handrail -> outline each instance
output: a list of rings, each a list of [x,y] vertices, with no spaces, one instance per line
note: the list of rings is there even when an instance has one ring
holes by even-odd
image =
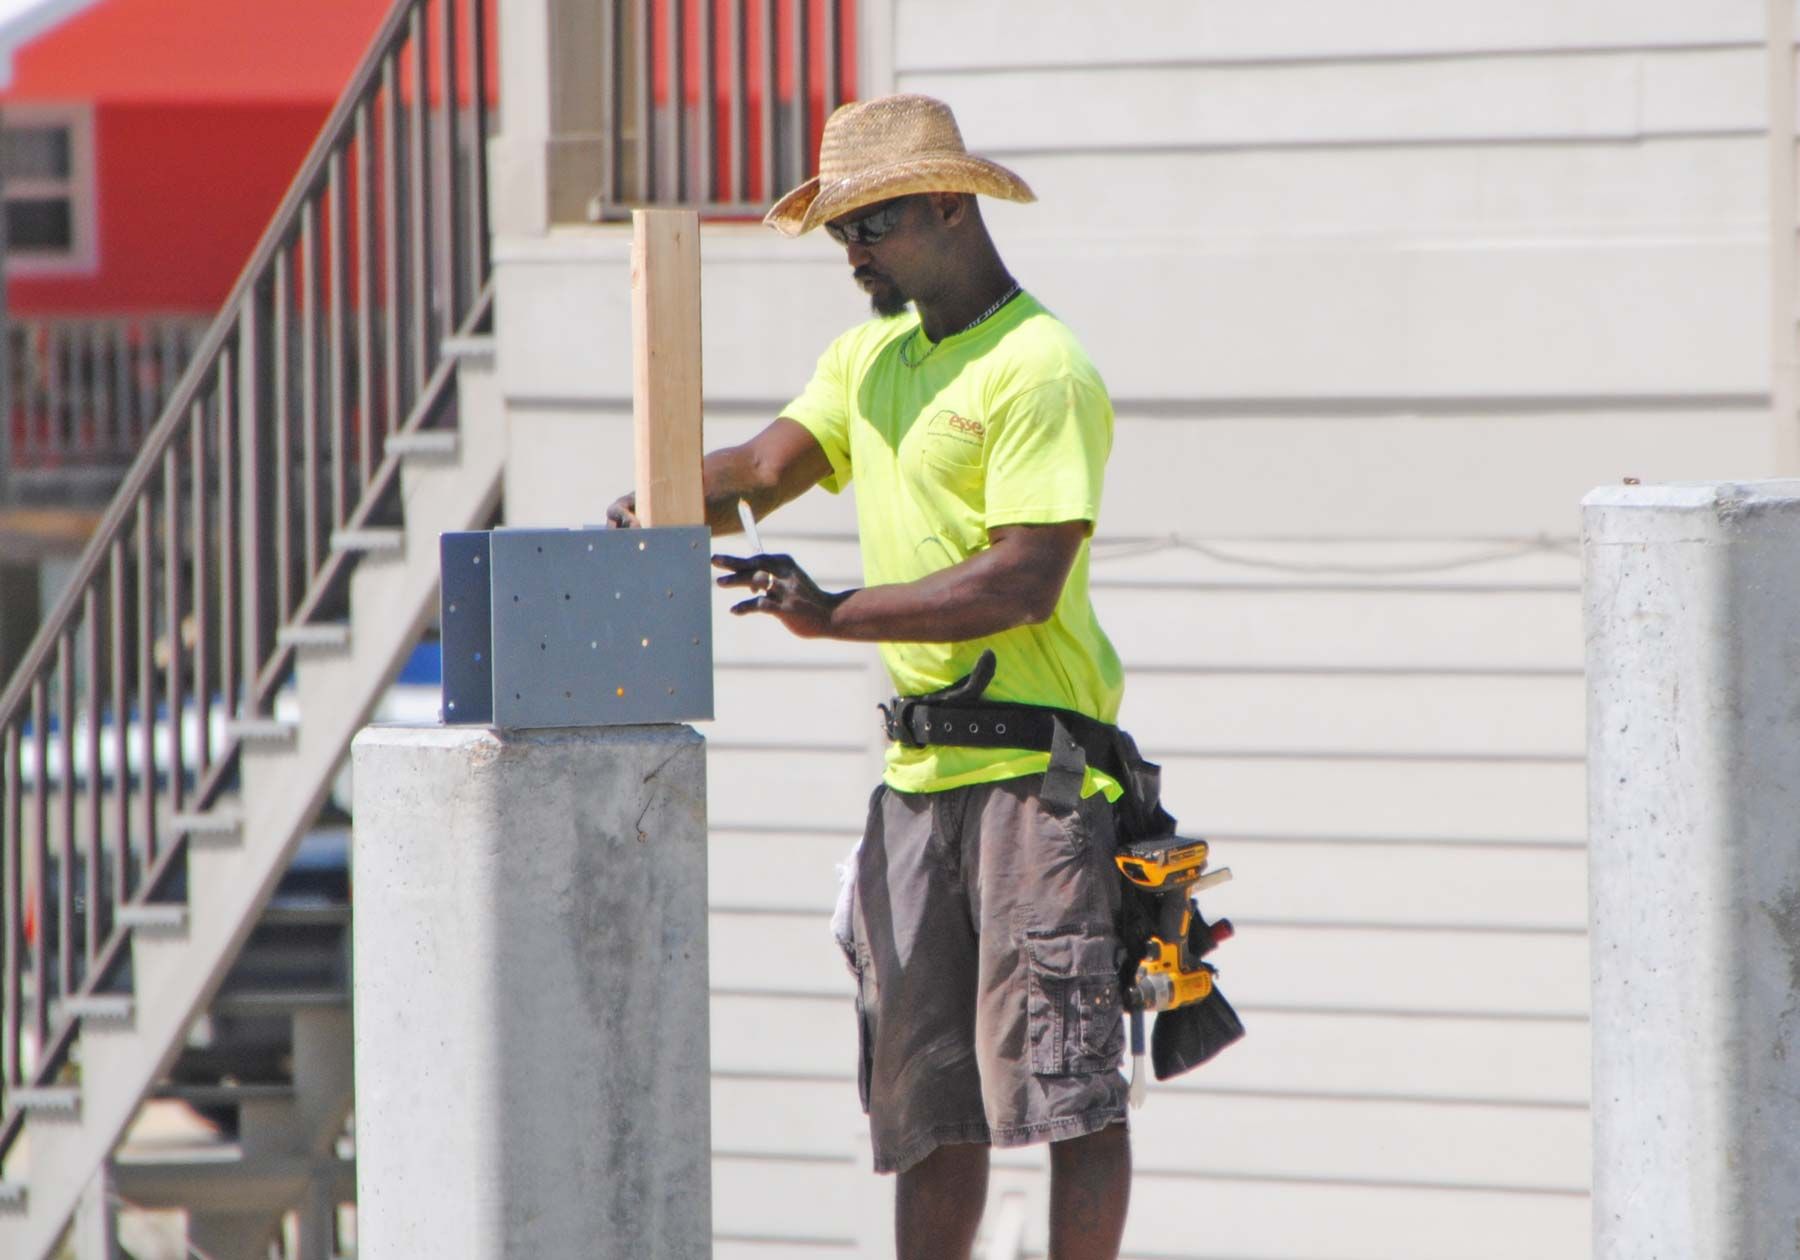
[[[12,1091],[52,1080],[75,1027],[56,1002],[100,989],[124,954],[120,909],[151,894],[185,843],[183,816],[209,806],[233,785],[239,724],[268,718],[293,660],[280,628],[341,612],[347,563],[332,534],[381,521],[394,512],[397,459],[386,450],[389,437],[433,423],[448,396],[441,341],[484,317],[489,301],[485,207],[489,0],[396,0],[215,320],[206,331],[19,668],[0,692],[0,1156],[20,1129]]]

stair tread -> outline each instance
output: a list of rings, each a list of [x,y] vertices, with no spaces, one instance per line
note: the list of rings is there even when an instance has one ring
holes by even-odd
[[[479,358],[492,358],[495,353],[496,339],[492,333],[462,335],[445,337],[440,342],[440,350],[445,356],[462,359]]]
[[[186,928],[188,919],[188,908],[185,904],[173,903],[140,903],[120,906],[115,919],[120,925],[137,930],[174,930]]]
[[[454,456],[460,451],[460,435],[455,429],[440,430],[422,430],[401,434],[396,434],[387,439],[386,448],[390,453],[405,456]]]
[[[223,807],[206,811],[177,813],[171,816],[171,826],[176,830],[190,833],[235,831],[241,828],[243,819],[242,811],[234,807]]]
[[[61,1004],[63,1011],[77,1018],[107,1020],[129,1019],[135,1013],[135,1000],[131,994],[97,994],[84,997],[78,996],[65,999]]]
[[[6,1094],[9,1102],[28,1110],[78,1111],[80,1102],[81,1092],[78,1086],[17,1087]]]
[[[248,719],[234,719],[227,723],[227,733],[240,739],[257,740],[290,740],[297,735],[299,727],[298,722],[276,718],[252,718]]]
[[[307,647],[346,647],[351,640],[351,627],[345,623],[304,623],[280,627],[277,633],[278,641],[286,646]]]
[[[404,530],[398,527],[366,527],[358,529],[349,529],[334,531],[331,537],[331,545],[334,551],[376,551],[383,552],[398,551],[403,548],[405,539]]]

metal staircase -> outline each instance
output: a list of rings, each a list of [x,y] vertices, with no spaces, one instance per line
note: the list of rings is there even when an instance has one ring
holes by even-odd
[[[162,1081],[218,992],[322,805],[347,748],[432,619],[439,531],[484,526],[497,510],[504,441],[487,340],[486,132],[489,61],[481,0],[399,0],[145,444],[57,605],[0,698],[0,1257],[36,1260],[51,1254],[89,1184],[118,1182],[126,1196],[159,1201],[171,1172],[111,1156],[147,1096],[206,1089]],[[218,1087],[235,1114],[237,1170],[212,1170],[251,1245],[271,1232],[283,1193],[317,1193],[349,1104],[348,1009],[341,1002],[292,1005],[292,1087]]]

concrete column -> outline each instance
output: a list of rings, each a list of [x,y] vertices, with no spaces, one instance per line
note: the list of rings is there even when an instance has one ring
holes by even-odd
[[[1601,1260],[1769,1260],[1800,1257],[1800,482],[1601,488],[1583,503],[1588,694],[1595,1256]]]
[[[368,1260],[431,1256],[439,1260],[689,1260],[711,1254],[704,742],[687,726],[640,726],[516,732],[484,728],[372,727],[355,739],[355,1009],[359,1242]]]

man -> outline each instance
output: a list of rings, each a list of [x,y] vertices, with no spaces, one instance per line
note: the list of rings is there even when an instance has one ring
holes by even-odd
[[[922,96],[894,96],[842,107],[823,130],[820,174],[779,200],[765,221],[788,236],[822,225],[839,244],[878,317],[840,336],[825,352],[807,389],[752,441],[707,455],[703,471],[709,524],[730,533],[741,497],[760,518],[816,484],[836,493],[854,477],[867,586],[826,593],[788,556],[715,557],[724,585],[754,592],[731,611],[775,616],[798,636],[878,641],[900,697],[937,692],[969,674],[986,649],[998,662],[986,699],[1051,707],[1113,722],[1123,673],[1087,597],[1088,540],[1098,513],[1113,416],[1103,384],[1072,335],[1010,277],[981,219],[978,194],[1027,203],[1035,197],[1012,171],[967,154],[948,106]],[[902,739],[892,744],[857,857],[848,952],[859,981],[860,1084],[878,1171],[897,1172],[897,1251],[902,1260],[969,1258],[986,1198],[989,1147],[1051,1142],[1050,1255],[1056,1260],[1116,1258],[1127,1206],[1130,1174],[1120,1006],[1112,778],[1077,761],[1071,789],[1048,791],[1052,758],[1044,748],[973,747]],[[630,495],[608,510],[614,525],[635,524]]]

